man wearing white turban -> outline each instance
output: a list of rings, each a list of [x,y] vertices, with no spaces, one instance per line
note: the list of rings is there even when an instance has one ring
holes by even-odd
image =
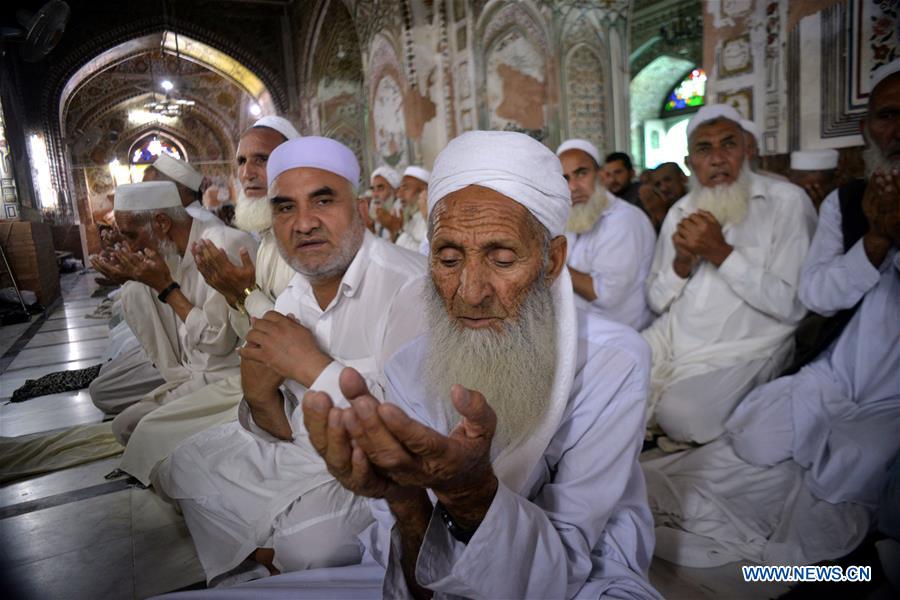
[[[690,192],[670,208],[661,229],[647,286],[648,303],[661,316],[642,333],[653,350],[652,392],[648,409],[648,425],[655,421],[667,437],[661,439],[661,448],[671,450],[676,443],[707,443],[723,433],[723,423],[740,399],[752,388],[778,374],[789,359],[793,348],[793,331],[806,312],[797,298],[799,274],[817,219],[812,204],[799,187],[751,173],[746,158],[745,140],[738,113],[727,105],[707,105],[695,114],[688,126],[688,161],[693,172]]]
[[[205,221],[192,218],[183,207],[175,185],[167,180],[120,185],[116,191],[115,204],[116,222],[125,242],[104,265],[122,279],[134,282],[122,292],[125,318],[144,350],[163,377],[165,382],[118,415],[112,422],[113,433],[124,446],[140,420],[156,409],[206,385],[234,374],[239,366],[234,350],[238,339],[229,321],[226,300],[203,280],[189,251],[191,245],[200,239],[212,239],[234,258],[242,247],[255,248],[255,242],[248,234],[226,227],[216,219]]]
[[[570,139],[561,144],[557,151],[571,195],[572,208],[567,225],[568,254],[567,264],[579,305],[640,331],[649,324],[653,316],[646,303],[644,284],[650,269],[656,237],[650,221],[641,209],[612,195],[600,183],[599,152],[590,141],[579,139]]]
[[[427,189],[430,174],[426,169],[416,166],[409,166],[404,172],[397,194],[403,205],[406,221],[401,232],[396,241],[397,246],[418,252],[427,238],[427,228],[426,217],[419,208],[419,198]]]
[[[374,170],[370,176],[370,182],[372,194],[372,200],[369,207],[369,218],[373,221],[373,225],[376,235],[392,241],[402,226],[402,205],[396,198],[396,193],[401,183],[401,175],[388,166],[380,166]]]
[[[295,271],[281,258],[271,227],[271,208],[267,198],[266,166],[269,156],[277,146],[300,135],[284,117],[268,116],[258,120],[240,136],[234,163],[240,187],[236,214],[236,226],[261,240],[253,263],[249,248],[240,248],[240,264],[234,264],[224,249],[217,247],[211,239],[200,239],[191,249],[198,269],[208,284],[224,296],[229,306],[229,321],[237,334],[242,340],[250,329],[250,318],[260,318],[274,307],[274,300],[287,286]],[[151,483],[153,468],[182,441],[195,433],[220,424],[236,420],[238,404],[243,396],[240,377],[238,373],[167,404],[141,420],[131,437],[125,451],[120,468],[147,485]]]
[[[223,585],[274,573],[358,562],[361,554],[355,537],[372,519],[366,503],[343,489],[331,476],[309,443],[298,404],[307,388],[325,389],[342,403],[338,381],[342,368],[350,365],[363,374],[372,390],[387,387],[382,368],[387,358],[421,331],[419,307],[425,260],[369,233],[364,226],[365,205],[358,200],[359,165],[351,150],[333,139],[305,136],[279,145],[270,155],[266,168],[277,250],[295,272],[288,286],[278,297],[273,310],[254,320],[240,354],[243,400],[239,409],[239,422],[220,425],[187,439],[158,467],[153,483],[162,494],[176,501],[183,512],[209,583]]]

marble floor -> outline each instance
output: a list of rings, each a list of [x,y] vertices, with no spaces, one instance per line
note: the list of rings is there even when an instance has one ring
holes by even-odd
[[[184,522],[175,510],[149,490],[132,487],[125,478],[108,480],[103,477],[118,466],[118,456],[45,475],[0,485],[0,580],[5,598],[88,600],[143,598],[170,591],[205,587],[204,577]],[[63,275],[64,300],[45,317],[34,317],[31,324],[0,330],[0,425],[0,436],[11,437],[103,421],[104,415],[92,405],[87,390],[47,396],[13,404],[8,397],[28,379],[61,370],[81,369],[101,362],[109,331],[105,321],[87,318],[102,299],[92,297],[94,272]],[[734,564],[715,569],[689,569],[655,559],[650,571],[651,581],[666,598],[698,600],[725,598],[777,598],[790,590],[785,584],[746,584],[741,579],[740,565]]]

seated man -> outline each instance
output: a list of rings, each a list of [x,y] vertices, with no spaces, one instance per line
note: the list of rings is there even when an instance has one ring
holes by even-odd
[[[825,198],[838,186],[838,169],[839,151],[831,149],[818,150],[795,151],[791,153],[789,177],[790,182],[803,188],[812,201],[817,213]]]
[[[650,219],[657,234],[672,205],[687,193],[688,179],[677,163],[668,162],[660,165],[650,172],[650,183],[641,186],[639,196],[641,206]]]
[[[775,565],[802,565],[837,559],[850,553],[866,537],[890,473],[889,468],[900,450],[900,388],[897,374],[900,369],[900,285],[900,179],[894,171],[890,207],[872,225],[891,239],[891,246],[874,282],[864,293],[859,307],[837,341],[816,359],[794,375],[777,379],[754,390],[740,403],[726,423],[726,436],[704,447],[645,462],[650,502],[657,524],[657,556],[679,564],[700,567],[715,566],[734,561],[750,561]]]
[[[427,190],[430,174],[426,169],[415,166],[409,166],[405,171],[397,194],[403,205],[406,222],[396,241],[397,245],[413,251],[418,252],[426,239],[427,231],[426,217],[421,214],[418,205],[419,196]]]
[[[125,318],[146,353],[166,382],[117,415],[111,424],[118,441],[125,444],[141,418],[168,402],[235,373],[239,365],[234,352],[238,339],[230,324],[225,299],[204,282],[188,249],[200,239],[212,239],[234,258],[240,248],[255,248],[255,242],[248,234],[226,227],[216,219],[205,221],[192,218],[183,207],[175,185],[169,182],[160,181],[121,185],[116,189],[115,216],[118,228],[126,244],[120,246],[105,267],[121,279],[142,284],[128,286],[121,292]]]
[[[639,192],[641,185],[639,181],[634,181],[635,171],[630,157],[625,152],[613,152],[607,156],[601,171],[601,180],[603,185],[610,193],[635,205],[639,202]]]
[[[202,193],[203,175],[188,163],[174,158],[163,152],[152,164],[144,170],[142,181],[171,181],[176,184],[183,205],[192,218],[204,221],[216,219],[215,215],[202,206]]]
[[[309,392],[303,400],[304,419],[311,441],[340,482],[355,493],[379,499],[371,505],[378,521],[361,536],[373,557],[386,569],[383,580],[370,577],[366,583],[387,598],[440,596],[479,598],[658,598],[647,579],[653,536],[639,463],[649,364],[649,351],[634,330],[577,308],[565,264],[566,242],[563,235],[571,201],[557,158],[540,143],[520,133],[478,131],[458,136],[438,155],[429,188],[431,256],[431,277],[426,295],[427,334],[401,349],[387,366],[388,403],[381,403],[358,374],[347,368],[341,375],[341,393],[352,406],[334,406],[327,392]],[[322,591],[299,588],[292,593],[316,597]]]
[[[369,213],[374,223],[375,234],[381,237],[393,241],[402,227],[402,205],[396,197],[396,193],[401,183],[401,177],[393,168],[382,166],[375,169],[370,176],[370,183],[372,191],[372,200]]]
[[[364,224],[365,205],[358,200],[359,167],[352,150],[332,139],[311,136],[290,140],[277,147],[268,158],[267,172],[277,250],[295,272],[288,287],[277,298],[274,310],[255,320],[241,352],[241,380],[244,396],[239,411],[239,422],[220,425],[187,439],[158,467],[154,484],[160,493],[179,502],[209,583],[217,584],[255,578],[277,572],[359,562],[360,556],[356,535],[372,521],[366,503],[340,488],[309,444],[297,401],[309,387],[326,390],[339,400],[338,376],[347,364],[363,373],[373,390],[386,386],[382,368],[388,356],[421,332],[421,291],[425,260],[369,233]]]
[[[271,208],[267,196],[266,163],[271,152],[280,144],[299,135],[290,123],[281,117],[268,116],[260,119],[240,136],[235,161],[240,187],[236,212],[236,224],[238,228],[260,238],[255,265],[247,249],[241,249],[240,265],[234,264],[224,249],[218,247],[209,239],[199,240],[192,248],[195,263],[207,284],[223,295],[229,305],[229,322],[240,339],[246,338],[251,318],[261,318],[274,307],[274,300],[286,287],[294,272],[281,257],[271,230]],[[150,484],[154,467],[190,435],[220,424],[236,420],[238,404],[243,396],[240,375],[236,373],[165,405],[142,419],[129,441],[119,467],[146,485]]]
[[[671,441],[706,444],[720,435],[725,420],[739,400],[752,388],[776,375],[791,357],[793,330],[806,312],[795,296],[799,273],[815,224],[815,212],[807,196],[796,186],[751,173],[746,161],[745,140],[736,110],[724,105],[708,105],[697,112],[688,125],[688,161],[697,180],[690,193],[672,206],[661,229],[647,287],[649,307],[661,315],[643,334],[653,350],[653,369],[647,425],[657,424],[668,437],[660,446]]]
[[[654,249],[655,234],[649,221],[640,209],[611,195],[602,187],[599,177],[599,152],[588,140],[572,139],[561,144],[557,151],[570,192],[572,205],[566,229],[568,244],[567,265],[579,306],[591,309],[608,318],[640,330],[649,324],[653,316],[646,304],[644,284],[649,271]]]

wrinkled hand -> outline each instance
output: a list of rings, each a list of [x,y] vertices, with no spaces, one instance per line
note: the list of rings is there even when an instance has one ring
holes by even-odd
[[[208,240],[202,239],[193,244],[191,250],[198,269],[208,284],[224,296],[229,305],[235,307],[238,301],[244,297],[244,290],[251,288],[255,285],[256,279],[255,266],[247,249],[242,247],[240,251],[241,265],[235,265],[229,258],[226,252]]]
[[[279,390],[285,378],[262,362],[246,358],[242,356],[241,361],[241,380],[244,397],[252,407],[260,409],[272,408],[272,404],[277,404],[277,408],[281,411],[281,398]]]
[[[889,171],[880,170],[873,174],[867,187],[862,202],[862,208],[870,226],[870,230],[877,235],[888,238],[892,221],[896,227],[897,214],[900,209],[900,169],[894,168]]]
[[[376,217],[379,223],[385,228],[389,230],[392,234],[396,234],[402,227],[402,217],[393,214],[385,209],[380,207],[377,212]]]
[[[678,238],[678,243],[686,252],[707,260],[718,266],[725,260],[732,250],[731,246],[724,239],[721,226],[712,214],[704,210],[700,210],[684,219],[678,224],[676,231]]]
[[[251,319],[251,328],[246,337],[246,344],[239,352],[241,357],[261,362],[284,378],[292,379],[309,388],[332,359],[319,349],[314,335],[305,327],[293,318],[270,310],[260,319]]]
[[[98,254],[90,256],[90,261],[93,267],[105,277],[111,281],[120,284],[130,280],[129,275],[110,252],[106,251],[102,251]]]
[[[160,293],[173,282],[169,268],[162,256],[152,249],[146,248],[139,252],[133,252],[126,246],[121,244],[116,246],[114,253],[115,258],[127,274],[129,278],[144,284]]]

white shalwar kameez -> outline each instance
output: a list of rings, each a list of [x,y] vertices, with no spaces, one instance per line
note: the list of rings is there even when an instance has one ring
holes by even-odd
[[[419,211],[416,211],[406,224],[397,239],[396,244],[401,247],[415,252],[419,252],[423,241],[427,238],[427,224],[425,219]]]
[[[193,219],[187,249],[177,265],[170,265],[172,279],[180,284],[181,291],[193,306],[185,321],[180,320],[169,305],[159,302],[155,291],[143,284],[123,288],[122,299],[125,319],[165,382],[115,418],[112,423],[113,431],[119,441],[125,444],[139,421],[146,415],[166,403],[238,372],[239,358],[235,351],[238,339],[229,321],[228,305],[224,297],[206,283],[196,266],[190,247],[200,239],[207,239],[226,252],[233,261],[239,261],[239,250],[243,247],[254,255],[258,245],[248,233],[224,226],[217,219],[206,221]]]
[[[591,277],[596,298],[592,303],[576,294],[576,302],[581,309],[593,310],[604,317],[627,325],[639,331],[643,329],[652,321],[653,315],[647,305],[644,285],[648,275],[653,257],[656,235],[652,225],[643,211],[607,192],[608,205],[591,230],[580,234],[566,232],[568,243],[568,266]]]
[[[285,384],[285,411],[294,434],[293,441],[278,440],[254,424],[247,404],[240,404],[240,421],[215,427],[189,438],[158,466],[155,482],[164,494],[180,504],[208,581],[237,568],[257,547],[274,548],[274,564],[282,572],[358,562],[361,556],[356,537],[372,520],[366,500],[354,496],[335,481],[308,440],[299,403],[306,389],[291,379]],[[366,232],[361,248],[343,276],[338,294],[325,310],[320,309],[309,282],[298,273],[276,301],[275,311],[293,315],[315,335],[318,346],[334,359],[313,384],[312,389],[328,392],[338,405],[348,406],[340,391],[338,380],[343,367],[357,368],[379,398],[386,383],[382,372],[388,356],[422,332],[422,287],[425,271],[425,259]]]
[[[675,256],[672,236],[679,222],[697,210],[691,193],[672,206],[662,225],[647,287],[649,307],[661,315],[642,334],[652,348],[653,358],[648,424],[655,420],[670,439],[685,442],[706,443],[722,435],[724,422],[740,399],[753,387],[774,377],[784,366],[793,351],[793,330],[807,312],[796,296],[800,270],[814,231],[816,215],[811,203],[799,187],[754,174],[746,217],[738,225],[726,224],[722,229],[725,240],[735,248],[718,268],[703,259],[686,280],[678,276],[671,265]]]
[[[837,189],[827,195],[820,208],[818,225],[801,272],[799,291],[799,299],[809,310],[824,316],[832,316],[837,312],[855,306],[863,296],[879,280],[879,269],[873,265],[866,254],[862,239],[858,240],[848,251],[844,250],[839,193]]]
[[[142,419],[129,440],[120,467],[146,485],[151,483],[153,468],[173,451],[177,445],[195,433],[237,419],[237,408],[243,396],[240,372],[213,383],[197,391],[178,398],[154,411]],[[256,258],[256,289],[249,295],[244,303],[246,314],[229,307],[231,326],[239,338],[243,339],[250,328],[250,318],[260,318],[275,307],[274,300],[287,286],[295,272],[280,256],[274,235],[270,228],[262,235]]]
[[[726,424],[727,435],[710,445],[644,463],[651,506],[657,521],[657,556],[687,566],[708,567],[735,561],[801,565],[836,559],[849,553],[865,538],[891,465],[900,450],[900,256],[894,249],[879,271],[879,279],[865,294],[862,304],[833,346],[795,375],[781,378],[756,389],[740,403]]]

